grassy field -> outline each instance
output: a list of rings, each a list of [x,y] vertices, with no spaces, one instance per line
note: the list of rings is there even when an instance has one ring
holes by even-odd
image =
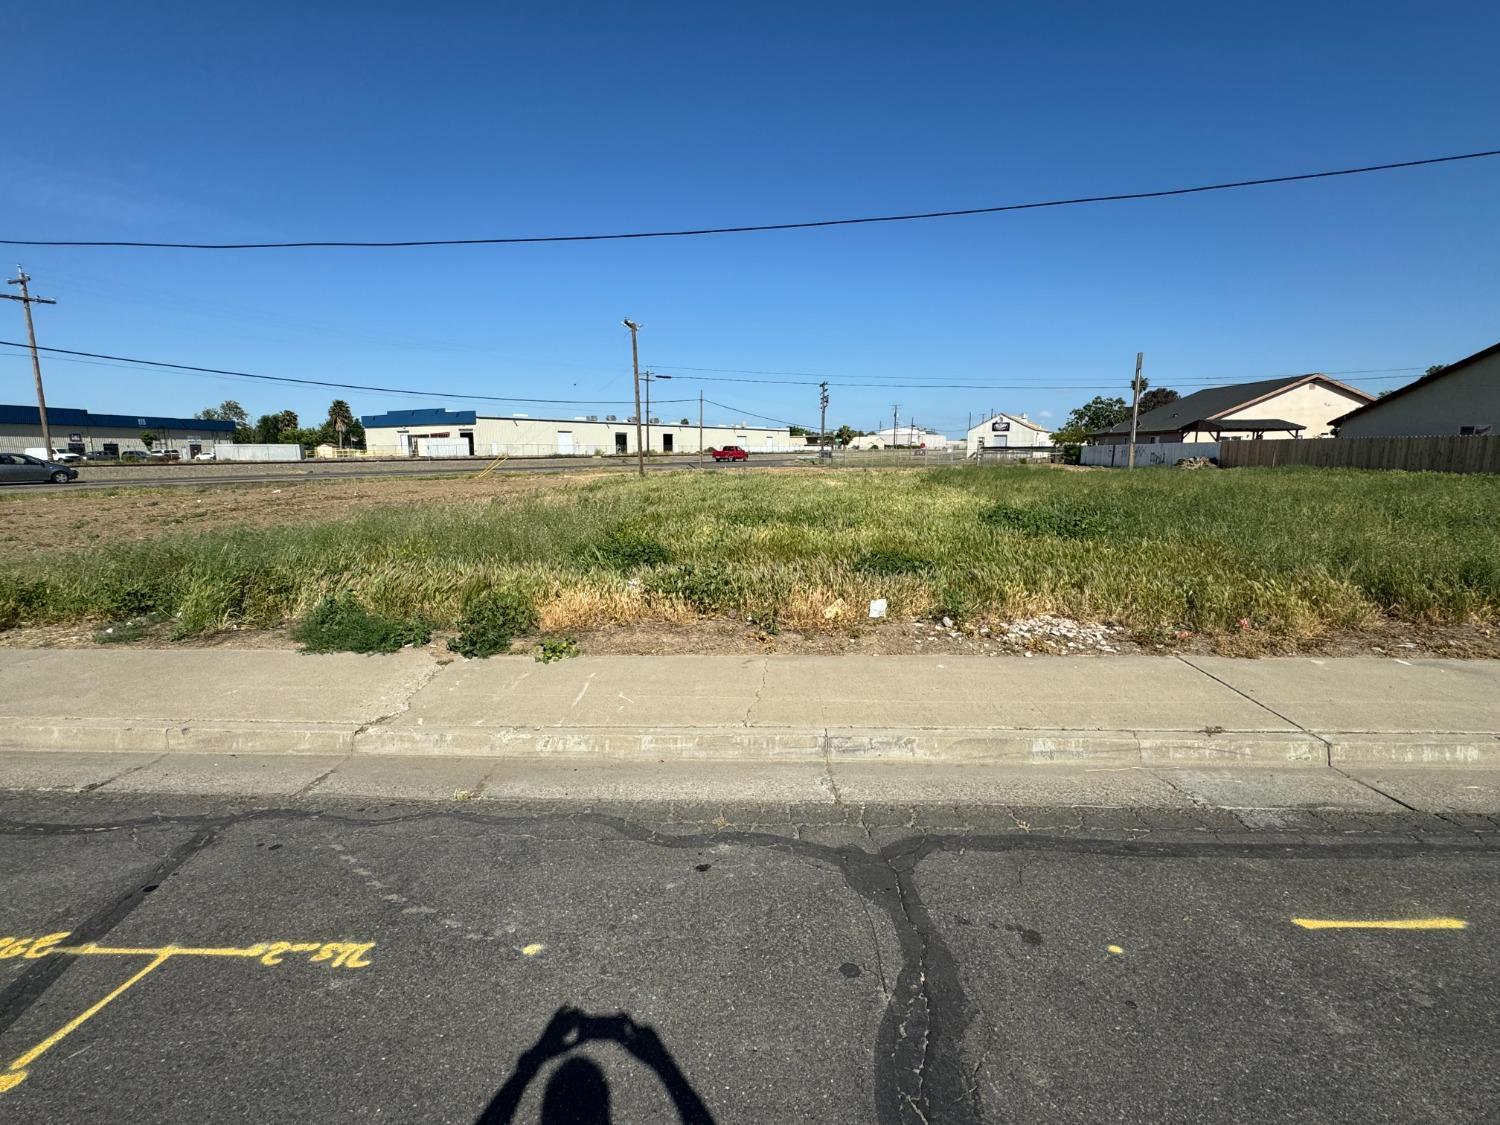
[[[1446,622],[1500,619],[1500,477],[1303,470],[1077,472],[1024,468],[959,468],[934,470],[681,474],[554,481],[521,494],[466,498],[467,481],[451,481],[450,502],[373,507],[331,521],[202,531],[173,530],[152,539],[29,558],[0,577],[0,627],[169,615],[183,635],[238,625],[271,627],[305,615],[324,597],[347,592],[373,611],[451,629],[477,594],[494,589],[516,591],[531,603],[548,631],[645,620],[682,621],[734,612],[768,625],[815,630],[861,627],[870,598],[888,598],[892,615],[949,615],[966,622],[1054,612],[1082,620],[1118,622],[1147,637],[1183,628],[1197,633],[1311,637],[1394,619]]]

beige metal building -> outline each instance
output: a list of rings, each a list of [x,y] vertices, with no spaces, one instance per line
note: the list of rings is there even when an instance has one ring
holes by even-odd
[[[570,418],[541,418],[522,414],[486,416],[470,411],[427,409],[363,416],[367,449],[371,455],[446,457],[634,455],[637,451],[636,422],[624,416],[577,416]],[[788,428],[716,423],[701,427],[702,449],[737,444],[753,454],[806,451],[805,441],[792,438]],[[643,443],[649,451],[659,453],[697,453],[701,447],[699,425],[655,421],[641,426]]]
[[[1500,434],[1500,342],[1335,419],[1339,438],[1368,437]]]
[[[91,453],[113,456],[129,451],[144,452],[148,447],[142,435],[152,434],[152,449],[177,450],[184,459],[213,448],[214,443],[231,440],[234,430],[233,422],[175,418],[162,416],[97,414],[83,409],[49,406],[47,413],[51,438],[56,451],[84,455]],[[0,452],[18,452],[42,446],[42,434],[37,406],[0,404]]]

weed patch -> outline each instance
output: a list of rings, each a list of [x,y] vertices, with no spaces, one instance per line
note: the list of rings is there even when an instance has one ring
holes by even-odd
[[[539,645],[535,660],[540,663],[551,663],[578,656],[580,652],[576,640],[570,637],[545,638]]]
[[[516,636],[536,631],[538,616],[534,603],[520,592],[510,589],[485,590],[471,599],[459,624],[460,634],[449,642],[449,649],[468,658],[485,658],[508,651]]]
[[[348,593],[322,600],[292,631],[293,639],[303,644],[305,653],[355,652],[360,653],[391,653],[409,645],[426,644],[430,637],[430,630],[419,622],[405,621],[370,613]]]

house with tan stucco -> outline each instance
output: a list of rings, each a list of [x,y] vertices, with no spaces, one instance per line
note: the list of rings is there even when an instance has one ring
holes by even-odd
[[[1436,369],[1429,374],[1335,420],[1340,438],[1446,435],[1475,436],[1500,433],[1500,342],[1454,363]]]
[[[1221,440],[1312,438],[1332,435],[1333,421],[1374,400],[1371,395],[1322,374],[1316,373],[1203,389],[1139,416],[1137,427],[1137,444],[1216,442]],[[1131,427],[1128,417],[1124,422],[1089,436],[1092,444],[1116,444],[1129,442]]]

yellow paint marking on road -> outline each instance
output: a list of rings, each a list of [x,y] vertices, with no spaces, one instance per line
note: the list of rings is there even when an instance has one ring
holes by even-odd
[[[49,1049],[83,1024],[145,977],[157,969],[169,959],[171,953],[161,953],[152,959],[147,965],[118,986],[103,998],[58,1029],[35,1046],[11,1062],[7,1068],[8,1076],[14,1076],[10,1088],[25,1078],[28,1066]]]
[[[11,1062],[0,1074],[0,1094],[14,1088],[27,1077],[30,1064],[173,957],[231,958],[253,960],[265,966],[279,966],[288,954],[308,954],[309,963],[321,963],[330,968],[359,969],[371,964],[366,956],[376,943],[320,942],[264,941],[241,947],[203,947],[168,945],[153,947],[111,947],[89,942],[69,946],[59,944],[71,934],[64,932],[37,937],[0,937],[0,959],[19,957],[38,959],[49,956],[130,956],[151,958],[147,964],[94,1004]]]
[[[1444,917],[1409,919],[1359,920],[1314,919],[1293,917],[1291,921],[1299,927],[1311,930],[1334,929],[1426,930],[1461,930],[1467,928],[1467,922],[1463,919]]]

